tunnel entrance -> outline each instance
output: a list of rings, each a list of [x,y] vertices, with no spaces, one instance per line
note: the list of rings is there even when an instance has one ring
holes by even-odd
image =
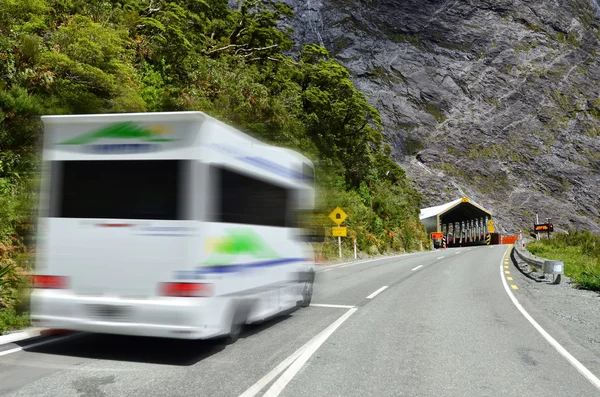
[[[420,220],[426,227],[428,234],[435,233],[441,233],[445,239],[447,247],[452,247],[488,244],[488,224],[492,219],[492,213],[480,205],[471,201],[468,197],[464,197],[438,206],[421,209]],[[442,239],[436,239],[433,244],[437,248],[442,246]]]

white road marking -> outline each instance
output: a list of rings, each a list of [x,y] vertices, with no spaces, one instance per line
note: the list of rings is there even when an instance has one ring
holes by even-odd
[[[264,397],[277,397],[285,387],[293,378],[315,352],[331,335],[335,330],[355,312],[359,309],[353,308],[347,312],[316,337],[310,344],[273,385],[267,391],[264,395]]]
[[[288,367],[292,363],[297,359],[316,337],[308,342],[293,353],[248,389],[242,394],[238,397],[253,397],[257,394],[276,377]]]
[[[460,251],[458,251],[454,254],[460,254]]]
[[[81,334],[71,334],[73,335],[68,335],[61,337],[48,340],[42,341],[36,343],[7,350],[3,351],[0,351],[0,356],[3,356],[21,351],[25,349],[31,348],[51,343],[53,343],[73,337]]]
[[[339,268],[343,268],[357,265],[381,260],[399,258],[411,256],[419,254],[428,254],[436,251],[424,251],[422,252],[412,252],[414,253],[396,255],[383,257],[379,258],[355,261],[350,262],[346,262],[334,265],[316,265],[322,267],[326,267],[326,269],[317,269],[316,271],[319,273],[328,271],[333,270]]]
[[[442,259],[445,257],[443,256],[439,257],[438,256],[437,260]]]
[[[572,365],[587,379],[598,389],[600,390],[600,379],[597,377],[575,358],[546,331],[542,328],[522,306],[518,301],[510,289],[503,273],[503,260],[500,261],[500,274],[504,288],[513,303],[522,314],[547,341],[554,348]]]
[[[372,259],[347,262],[342,263],[333,265],[317,265],[320,266],[326,266],[328,269],[320,269],[316,272],[323,272],[339,268],[347,267],[361,264],[366,263],[382,260],[408,256],[418,254],[418,252],[416,253],[404,254]]]
[[[324,334],[326,339],[351,315],[358,309],[354,308],[348,311],[337,320],[289,356],[272,370],[238,397],[253,397],[257,394],[282,372],[298,359],[309,347],[313,347],[315,343],[319,341],[317,348],[325,341],[320,341]],[[279,384],[280,392],[289,381],[289,380],[283,384]],[[267,393],[271,391],[277,382],[269,390]],[[290,371],[288,370],[286,374]]]
[[[318,307],[335,308],[339,308],[350,309],[356,307],[351,305],[346,305],[328,304],[321,304],[311,303],[310,306],[313,307]]]
[[[414,271],[422,267],[424,265],[420,265],[416,267],[410,270]]]
[[[366,299],[372,299],[376,296],[383,291],[388,288],[388,286],[384,286],[374,292],[368,296],[367,297]]]

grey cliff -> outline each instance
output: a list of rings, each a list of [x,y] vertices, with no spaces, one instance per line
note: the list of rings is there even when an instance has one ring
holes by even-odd
[[[544,219],[551,216],[556,229],[582,228],[600,232],[600,21],[597,0],[303,0],[284,0],[295,12],[294,26],[297,43],[320,43],[351,71],[355,85],[381,113],[387,139],[393,147],[395,160],[401,164],[425,197],[425,206],[437,205],[466,195],[493,211],[501,232],[510,233],[530,229],[536,212]]]

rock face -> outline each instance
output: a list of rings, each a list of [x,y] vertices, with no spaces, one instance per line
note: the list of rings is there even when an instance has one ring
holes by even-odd
[[[296,42],[321,44],[351,71],[355,84],[381,113],[387,138],[394,150],[395,157],[424,194],[426,206],[437,205],[466,195],[493,211],[500,231],[506,233],[530,230],[537,211],[542,221],[551,216],[556,229],[583,228],[600,233],[600,6],[591,0],[284,0],[295,12],[294,26]]]

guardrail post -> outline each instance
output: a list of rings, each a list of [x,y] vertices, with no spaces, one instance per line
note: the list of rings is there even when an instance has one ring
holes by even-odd
[[[546,274],[553,274],[553,284],[559,284],[561,280],[561,275],[564,274],[564,261],[548,260],[537,257],[526,250],[524,240],[519,239],[514,246],[517,254],[522,260],[530,266],[542,271],[542,275],[540,279],[546,280]]]

